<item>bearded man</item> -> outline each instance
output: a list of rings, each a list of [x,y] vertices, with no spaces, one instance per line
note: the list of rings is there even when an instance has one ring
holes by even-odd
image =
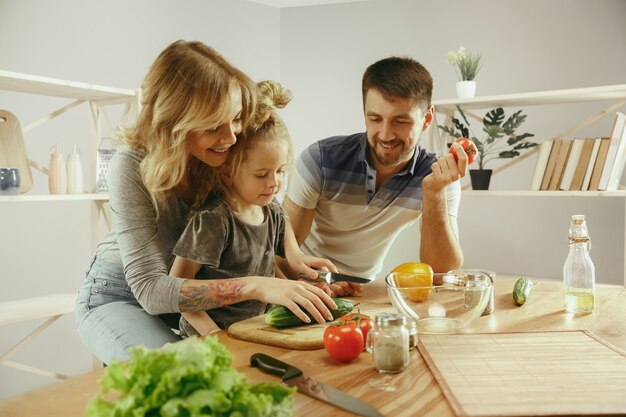
[[[288,191],[283,204],[302,250],[305,254],[328,258],[345,274],[374,278],[381,270],[384,259],[391,245],[401,231],[416,221],[420,221],[419,260],[430,265],[436,273],[462,267],[463,257],[458,238],[457,214],[461,195],[459,181],[467,172],[467,157],[458,144],[454,143],[458,161],[450,153],[440,158],[419,146],[420,139],[433,121],[435,110],[431,103],[433,83],[431,75],[419,62],[407,57],[390,57],[376,62],[367,68],[362,78],[362,90],[366,132],[323,139],[306,148],[297,160],[295,172],[290,176]],[[361,290],[359,284],[342,282],[330,285],[332,295],[350,295]]]

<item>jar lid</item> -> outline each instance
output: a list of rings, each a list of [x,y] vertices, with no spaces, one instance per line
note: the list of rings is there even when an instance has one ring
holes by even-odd
[[[407,320],[406,321],[406,316],[398,313],[380,313],[375,316],[375,323],[377,326],[396,325],[405,325]]]

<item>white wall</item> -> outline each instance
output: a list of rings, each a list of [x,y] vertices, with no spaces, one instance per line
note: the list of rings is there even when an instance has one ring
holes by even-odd
[[[314,140],[336,134],[346,134],[362,130],[360,78],[367,64],[393,54],[411,55],[424,63],[435,78],[435,99],[454,96],[454,73],[444,60],[448,51],[461,45],[484,52],[485,62],[478,79],[480,95],[496,94],[624,83],[626,3],[619,0],[487,1],[442,1],[436,2],[385,0],[279,10],[238,0],[186,0],[182,1],[146,0],[97,2],[74,0],[0,0],[0,69],[125,88],[137,88],[153,59],[170,42],[180,38],[201,40],[213,46],[255,79],[276,78],[295,92],[295,99],[285,112],[298,152]],[[624,206],[620,199],[480,199],[472,197],[463,200],[460,217],[461,237],[468,267],[490,268],[499,272],[558,277],[567,246],[565,238],[569,214],[580,211],[588,214],[599,281],[621,283],[624,246]],[[89,203],[22,203],[0,205],[0,301],[61,291],[76,291],[90,256]],[[54,370],[77,375],[90,369],[90,356],[74,331],[73,316],[68,316],[38,337],[33,345],[14,358],[35,365],[52,365]],[[90,133],[86,108],[81,108],[27,134],[27,149],[31,157],[46,166],[48,148],[58,141],[67,153],[73,143],[85,143]],[[575,124],[592,106],[569,106],[552,109],[530,108],[527,129],[546,139]],[[25,125],[61,106],[60,100],[0,91],[0,108],[12,110]],[[0,367],[0,399],[45,384],[51,380]],[[492,179],[494,189],[527,188],[534,162],[533,158]],[[416,257],[417,247],[410,230],[404,233],[387,260],[388,267]],[[35,322],[0,328],[0,352],[9,348],[18,338],[37,326]],[[611,126],[603,119],[581,135],[605,135]],[[46,177],[35,174],[34,193],[46,193]]]
[[[479,96],[597,86],[626,83],[626,49],[623,44],[626,37],[626,2],[619,0],[604,1],[566,0],[549,1],[533,0],[521,2],[494,0],[473,1],[449,0],[434,2],[403,0],[387,0],[352,4],[286,9],[281,16],[281,63],[282,81],[297,94],[286,113],[297,151],[318,139],[337,134],[346,134],[364,130],[360,78],[368,64],[391,55],[408,55],[422,62],[432,73],[434,80],[434,99],[455,98],[455,74],[446,61],[447,52],[463,45],[470,51],[483,52],[483,66],[477,78]],[[465,267],[491,269],[501,274],[559,277],[568,250],[567,231],[570,214],[586,213],[594,246],[592,254],[599,282],[619,284],[623,282],[624,234],[624,199],[472,197],[467,196],[461,203],[459,218],[461,241],[465,256]],[[535,134],[538,140],[549,139],[565,131],[601,108],[599,104],[573,105],[554,107],[539,106],[527,109],[528,118],[523,128]],[[528,189],[536,157],[534,156],[493,177],[491,189]],[[401,262],[418,259],[417,226],[403,232],[386,260],[385,272]],[[578,134],[605,137],[610,132],[612,117],[606,117]],[[473,128],[479,137],[481,128]]]
[[[214,47],[255,79],[280,78],[280,10],[243,1],[196,0],[172,1],[162,0],[104,1],[56,0],[0,0],[0,69],[11,71],[122,88],[138,88],[150,65],[165,46],[177,39],[200,40]],[[90,203],[83,202],[0,204],[0,301],[59,292],[74,292],[80,286],[92,252],[89,237],[90,223]],[[40,335],[13,359],[35,366],[47,366],[56,371],[76,375],[91,370],[91,356],[74,330],[73,315],[68,315]],[[44,165],[48,165],[48,149],[57,142],[66,153],[75,142],[85,151],[91,134],[87,107],[84,105],[26,134],[27,151],[30,157]],[[23,125],[35,121],[70,101],[0,91],[0,107],[16,114]],[[0,370],[0,399],[52,382],[47,378],[28,374],[2,366]],[[21,338],[37,326],[37,321],[0,328],[0,353],[6,351]],[[31,193],[47,193],[47,178],[42,174],[33,172],[35,185]],[[90,180],[93,167],[85,167],[85,174]],[[113,107],[113,114],[121,112]]]

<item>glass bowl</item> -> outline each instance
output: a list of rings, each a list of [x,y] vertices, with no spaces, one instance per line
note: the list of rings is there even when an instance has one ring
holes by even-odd
[[[490,300],[492,288],[492,282],[489,278],[484,279],[480,278],[469,280],[464,276],[450,273],[434,273],[432,285],[418,285],[426,279],[423,275],[407,272],[390,273],[385,279],[387,290],[393,305],[398,311],[417,322],[418,332],[428,334],[452,334],[462,332],[471,328],[472,324],[484,311]],[[417,285],[410,285],[413,281]]]

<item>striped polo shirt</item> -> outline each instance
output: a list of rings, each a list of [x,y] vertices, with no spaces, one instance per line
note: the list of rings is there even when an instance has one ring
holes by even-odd
[[[359,133],[347,136],[335,136],[316,142],[303,151],[296,163],[296,168],[290,178],[287,196],[296,204],[307,209],[316,209],[311,230],[301,248],[305,254],[328,258],[344,273],[373,278],[381,271],[384,258],[398,234],[421,217],[422,209],[422,179],[431,172],[431,165],[437,160],[436,155],[418,147],[408,165],[401,171],[390,178],[376,191],[376,172],[370,160],[366,133]],[[456,219],[461,195],[460,184],[458,180],[447,187],[446,194],[450,219],[453,230],[458,236]],[[420,236],[416,236],[416,249],[415,258],[419,257],[417,246]]]

